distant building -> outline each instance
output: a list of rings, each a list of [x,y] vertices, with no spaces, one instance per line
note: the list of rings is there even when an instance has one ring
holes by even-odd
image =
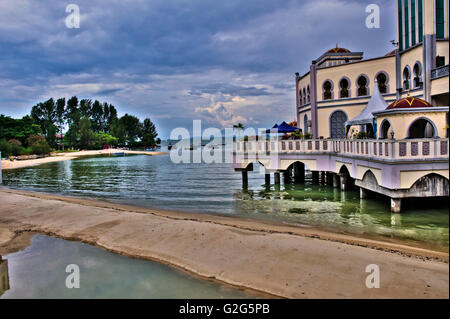
[[[449,27],[448,23],[449,11],[449,0],[397,0],[397,34],[398,48],[381,57],[363,60],[363,52],[354,52],[337,46],[327,51],[312,63],[309,71],[302,75],[296,73],[296,98],[297,126],[305,133],[311,132],[314,138],[340,138],[351,137],[346,123],[357,117],[367,105],[372,95],[375,81],[384,100],[389,104],[410,96],[410,100],[417,102],[414,107],[400,109],[396,114],[415,113],[415,116],[402,116],[403,120],[391,124],[397,138],[409,138],[407,130],[415,120],[421,120],[420,125],[425,121],[434,129],[433,136],[448,137],[449,75]],[[352,132],[369,129],[369,134],[376,134],[375,138],[383,138],[383,131],[378,128],[382,123],[377,120],[371,126],[352,127]],[[427,107],[435,108],[430,120],[420,109],[420,103],[417,97],[427,102]],[[392,118],[395,112],[391,110],[389,114]],[[441,107],[447,107],[446,112]],[[379,119],[386,117],[387,113]]]

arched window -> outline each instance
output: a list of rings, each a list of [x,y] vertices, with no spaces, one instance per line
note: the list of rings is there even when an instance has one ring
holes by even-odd
[[[303,88],[303,94],[304,104],[306,104],[307,103],[306,90],[307,89]]]
[[[326,100],[331,100],[333,97],[333,88],[332,83],[328,80],[324,82],[323,87],[323,99]]]
[[[367,77],[363,75],[362,75],[358,78],[357,83],[357,88],[358,86],[357,95],[360,96],[365,96],[369,95],[369,90],[368,88],[369,82]]]
[[[304,132],[302,133],[307,134],[308,132],[308,117],[305,113],[304,118]]]
[[[430,138],[435,137],[436,133],[434,125],[431,121],[425,118],[419,118],[414,121],[410,126],[408,130],[408,138]]]
[[[302,91],[300,88],[299,93],[299,101],[300,105],[303,105],[303,98]]]
[[[422,68],[420,62],[416,62],[413,69],[414,78],[413,79],[414,84],[414,88],[420,88],[423,86],[422,79]]]
[[[390,138],[390,132],[392,131],[390,123],[388,120],[384,120],[381,125],[380,132],[380,139],[385,139]]]
[[[404,68],[403,75],[403,89],[405,90],[409,90],[411,87],[410,78],[411,80],[411,74],[409,66],[407,66]]]
[[[333,138],[345,138],[345,123],[347,120],[347,116],[344,111],[337,110],[332,113],[330,117],[330,137]]]
[[[385,72],[379,72],[376,77],[376,78],[378,85],[379,90],[381,94],[384,94],[389,92],[388,87],[388,78]]]
[[[310,88],[308,84],[307,89],[307,103],[310,103]]]
[[[340,90],[340,98],[348,98],[349,96],[349,81],[345,78],[344,78],[339,82]]]

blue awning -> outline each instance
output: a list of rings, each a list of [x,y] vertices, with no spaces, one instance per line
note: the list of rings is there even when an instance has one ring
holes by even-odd
[[[292,126],[283,121],[280,125],[275,124],[273,128],[269,130],[266,131],[266,133],[289,133],[296,132],[297,130],[301,131],[301,129]]]

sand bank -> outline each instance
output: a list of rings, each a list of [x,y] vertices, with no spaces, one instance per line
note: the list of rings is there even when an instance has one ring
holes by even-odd
[[[33,231],[68,239],[84,241],[120,254],[162,262],[204,277],[240,287],[244,287],[282,297],[295,298],[449,298],[449,280],[448,253],[403,245],[354,237],[276,223],[233,217],[164,211],[121,205],[100,201],[26,192],[0,188],[0,227],[15,233]],[[368,274],[364,271],[369,264],[378,264],[381,275],[381,288],[369,290],[364,283]]]
[[[8,169],[13,169],[26,167],[38,165],[47,163],[63,161],[70,160],[80,157],[85,156],[108,155],[119,152],[123,152],[127,154],[146,155],[152,156],[157,155],[167,155],[167,153],[159,152],[133,151],[126,150],[111,149],[107,150],[95,150],[75,152],[61,153],[57,153],[49,157],[37,159],[19,161],[1,160],[1,168],[5,170]]]

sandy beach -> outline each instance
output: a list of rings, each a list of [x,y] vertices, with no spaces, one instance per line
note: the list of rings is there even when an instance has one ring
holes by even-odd
[[[104,201],[20,191],[0,187],[0,255],[26,245],[34,232],[89,243],[123,255],[161,262],[202,277],[238,287],[244,287],[278,297],[293,298],[449,298],[449,278],[448,253],[410,246],[399,243],[360,238],[346,234],[330,233],[307,227],[300,227],[279,223],[219,215],[186,213],[148,209],[111,203]],[[379,289],[368,289],[364,283],[368,274],[365,270],[368,264],[377,264],[380,269],[381,284]]]
[[[74,152],[62,153],[56,153],[53,155],[48,157],[37,159],[16,161],[5,160],[1,160],[1,168],[5,170],[9,169],[13,169],[39,165],[47,163],[65,161],[74,159],[80,157],[86,156],[109,155],[113,153],[122,152],[126,154],[143,155],[153,156],[158,155],[167,155],[167,153],[161,152],[134,151],[128,150],[110,149],[105,150],[94,150]]]

